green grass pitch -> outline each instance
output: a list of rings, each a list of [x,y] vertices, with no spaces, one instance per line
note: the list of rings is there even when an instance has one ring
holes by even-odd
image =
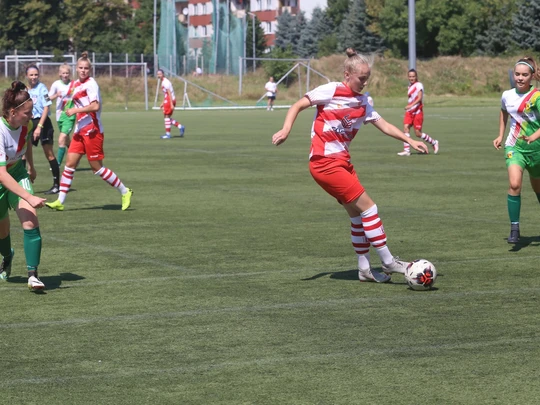
[[[77,172],[63,212],[39,210],[43,245],[40,274],[47,287],[46,294],[36,295],[27,291],[21,226],[11,212],[13,242],[16,252],[11,282],[0,284],[0,404],[441,404],[535,404],[540,396],[539,375],[540,207],[525,178],[522,202],[522,245],[513,247],[505,243],[509,230],[506,208],[507,182],[503,151],[495,151],[491,143],[498,133],[498,103],[492,107],[426,108],[425,131],[441,141],[440,155],[398,157],[402,145],[369,126],[360,131],[351,148],[353,162],[365,188],[378,205],[392,253],[406,260],[425,258],[436,264],[439,274],[434,292],[411,292],[399,274],[388,284],[359,283],[346,212],[311,179],[307,166],[313,110],[302,112],[287,143],[277,148],[271,144],[271,135],[281,127],[286,110],[179,112],[174,115],[186,125],[185,139],[160,140],[164,123],[160,112],[104,113],[106,164],[135,192],[130,210],[120,211],[120,194],[91,173],[85,160]],[[50,174],[40,147],[33,149],[39,176],[34,186],[37,192],[50,188]],[[384,118],[401,128],[402,109],[379,109]],[[380,262],[373,251],[372,265],[380,269]]]

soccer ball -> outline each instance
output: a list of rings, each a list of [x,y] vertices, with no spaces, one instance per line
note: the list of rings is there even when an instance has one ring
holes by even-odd
[[[436,280],[437,276],[437,272],[435,267],[432,263],[427,260],[423,259],[419,259],[410,263],[407,268],[405,274],[405,278],[408,284],[411,289],[420,291],[425,290],[430,290],[433,286]]]

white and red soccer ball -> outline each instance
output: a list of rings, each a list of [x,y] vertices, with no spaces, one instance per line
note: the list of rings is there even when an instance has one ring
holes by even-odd
[[[408,284],[411,289],[420,291],[424,290],[428,290],[432,289],[437,277],[437,271],[435,267],[432,263],[427,260],[423,259],[419,259],[410,263],[407,268],[405,274],[405,278]]]

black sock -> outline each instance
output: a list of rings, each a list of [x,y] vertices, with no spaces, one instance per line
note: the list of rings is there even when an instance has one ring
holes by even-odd
[[[58,161],[54,158],[55,159],[49,160],[49,162],[52,173],[54,186],[59,186],[60,172]]]

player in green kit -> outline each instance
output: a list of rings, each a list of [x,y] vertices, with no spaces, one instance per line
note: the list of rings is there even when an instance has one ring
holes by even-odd
[[[524,170],[528,171],[532,188],[540,203],[540,141],[536,141],[540,138],[540,91],[532,86],[532,80],[539,80],[538,68],[533,58],[525,57],[518,60],[515,64],[513,74],[516,85],[514,89],[505,91],[502,96],[499,131],[499,135],[492,143],[497,150],[501,147],[509,115],[511,119],[510,128],[505,143],[506,166],[508,171],[509,185],[507,201],[511,228],[507,243],[518,243],[520,238],[520,222],[521,194]]]
[[[54,82],[50,89],[49,94],[50,101],[51,100],[57,99],[56,108],[56,118],[60,133],[58,141],[58,153],[57,160],[60,165],[70,143],[70,134],[74,127],[76,117],[74,116],[69,117],[66,113],[66,111],[74,106],[73,102],[71,98],[73,91],[72,85],[73,83],[70,78],[71,74],[71,69],[69,65],[65,64],[60,66],[59,71],[59,75],[60,79]]]

